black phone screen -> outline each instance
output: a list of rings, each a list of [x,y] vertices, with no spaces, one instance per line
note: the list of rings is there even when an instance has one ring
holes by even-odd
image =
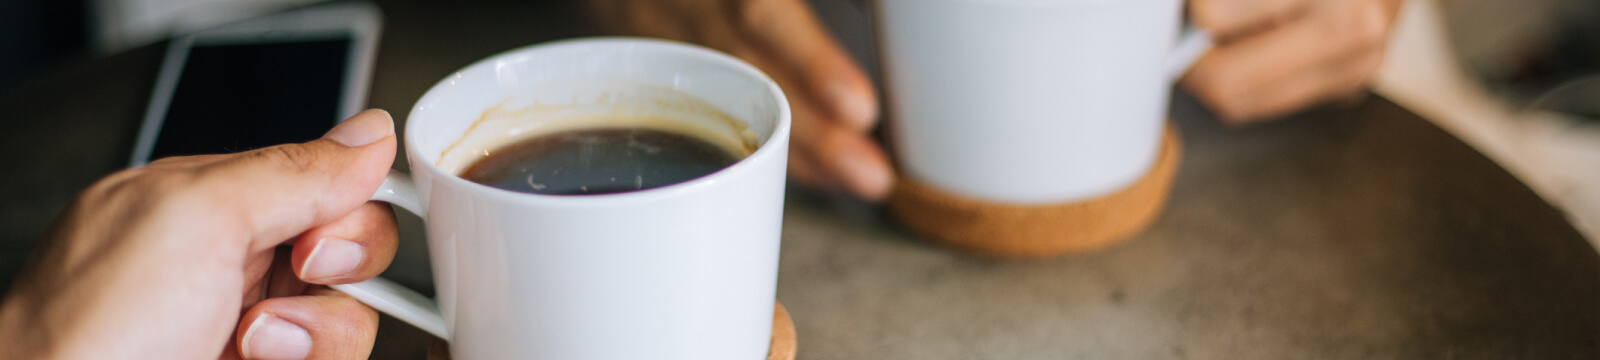
[[[340,120],[339,113],[351,41],[348,36],[309,41],[213,45],[195,45],[189,52],[149,159],[185,155],[231,153],[286,143],[311,141],[318,138]]]

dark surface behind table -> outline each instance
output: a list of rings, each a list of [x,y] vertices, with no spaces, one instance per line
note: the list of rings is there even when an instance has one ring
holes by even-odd
[[[1014,263],[978,259],[925,245],[887,223],[842,214],[826,200],[793,193],[787,205],[779,297],[796,317],[802,359],[1065,358],[1468,358],[1600,358],[1600,259],[1558,212],[1499,167],[1451,136],[1392,103],[1376,98],[1354,109],[1314,111],[1268,125],[1242,129],[1224,129],[1188,97],[1178,97],[1172,113],[1184,136],[1186,153],[1168,210],[1150,230],[1129,242],[1098,253],[1052,260]],[[26,254],[76,192],[124,165],[166,45],[159,44],[56,71],[0,95],[0,160],[12,169],[0,180],[0,285],[8,285]],[[578,35],[576,12],[564,1],[377,2],[387,16],[369,103],[403,120],[413,102],[440,78],[473,61],[519,46]],[[424,291],[431,286],[416,217],[401,213],[402,249],[388,276]],[[384,316],[374,359],[421,359],[431,337]],[[823,1],[831,24],[853,49],[871,48],[861,14],[845,1]]]

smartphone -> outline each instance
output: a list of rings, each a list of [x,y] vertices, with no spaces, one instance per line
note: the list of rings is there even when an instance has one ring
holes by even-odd
[[[136,167],[167,156],[232,153],[280,144],[315,140],[341,120],[363,110],[381,24],[381,14],[374,5],[363,3],[342,3],[297,9],[236,22],[174,39],[170,44],[129,163]]]

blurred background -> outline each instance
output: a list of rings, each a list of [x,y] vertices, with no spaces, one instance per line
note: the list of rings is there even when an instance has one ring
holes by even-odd
[[[1429,119],[1474,146],[1525,181],[1549,201],[1568,212],[1573,221],[1593,242],[1600,225],[1600,116],[1600,0],[1410,0],[1398,23],[1387,62],[1374,84],[1374,91]],[[257,15],[317,2],[313,0],[9,0],[0,2],[0,93],[9,92],[26,82],[71,64],[158,43],[172,36]],[[859,0],[811,0],[831,27],[859,24],[863,16]],[[871,54],[871,39],[841,39],[856,54]],[[861,59],[871,73],[876,61]]]
[[[179,34],[300,5],[321,2],[316,0],[10,0],[0,4],[0,68],[0,90],[13,88],[17,83],[75,59],[108,55],[157,42]],[[1448,45],[1464,65],[1498,94],[1525,106],[1547,90],[1580,76],[1593,75],[1600,67],[1600,2],[1589,0],[1415,0],[1439,4],[1448,30]],[[831,4],[855,0],[812,0],[825,15]]]
[[[1559,338],[1551,323],[1586,330],[1588,313],[1519,297],[1522,293],[1556,302],[1582,298],[1592,282],[1570,283],[1553,272],[1588,263],[1529,255],[1565,247],[1529,247],[1516,254],[1491,254],[1499,262],[1449,255],[1364,252],[1378,247],[1351,239],[1321,239],[1291,227],[1319,223],[1286,221],[1277,228],[1229,227],[1263,217],[1215,212],[1232,193],[1196,192],[1215,202],[1173,211],[1174,223],[1129,250],[1080,261],[1002,266],[904,245],[898,233],[874,224],[844,223],[811,207],[792,207],[785,237],[816,239],[785,250],[784,303],[815,316],[800,325],[802,334],[825,344],[868,332],[889,345],[915,344],[904,336],[928,336],[928,332],[894,332],[922,325],[961,321],[964,336],[1026,322],[975,323],[960,315],[893,318],[860,332],[819,330],[859,326],[862,316],[884,318],[885,309],[925,310],[944,305],[939,296],[1005,305],[1017,319],[1054,314],[1101,333],[1166,336],[1135,324],[1160,323],[1162,312],[1142,312],[1150,308],[1195,312],[1175,316],[1212,335],[1193,342],[1239,346],[1260,339],[1268,350],[1323,340],[1314,329],[1333,329],[1333,340],[1376,339],[1418,348],[1417,343],[1494,338],[1507,343],[1486,343],[1484,349],[1524,349],[1515,342]],[[1408,0],[1392,32],[1387,59],[1373,83],[1373,91],[1442,128],[1498,163],[1566,215],[1594,246],[1600,241],[1600,0]],[[112,86],[82,91],[129,106],[106,111],[47,110],[40,113],[91,117],[106,113],[133,113],[144,104],[166,39],[211,26],[318,2],[313,0],[0,0],[0,98],[30,99],[22,91],[78,89],[76,81],[109,81]],[[443,74],[476,59],[538,39],[573,35],[566,29],[585,21],[571,11],[537,12],[580,0],[451,0],[450,6],[398,0],[379,2],[389,16],[376,61],[389,71],[415,73],[378,79],[372,86],[371,103],[404,108]],[[103,128],[127,121],[19,120],[0,113],[0,133],[15,134],[4,143],[13,150],[59,142],[49,159],[77,172],[38,174],[16,170],[29,186],[0,186],[12,192],[0,206],[0,274],[14,274],[50,219],[90,180],[126,163],[107,154],[131,148],[130,128]],[[1418,233],[1403,228],[1399,236],[1472,238],[1479,231],[1505,231],[1482,238],[1476,249],[1505,249],[1482,244],[1529,234],[1568,234],[1542,220],[1522,228],[1529,218],[1490,212],[1480,217],[1492,225],[1475,227],[1459,218],[1480,219],[1475,202],[1453,203],[1423,197],[1409,213],[1440,212],[1437,216],[1418,216]],[[876,74],[868,0],[808,0],[869,73]],[[1198,243],[1172,235],[1198,223],[1211,227],[1209,235],[1275,235],[1282,238]],[[432,284],[427,266],[394,266],[386,275],[412,287]],[[1390,303],[1419,312],[1408,317],[1377,311],[1383,321],[1347,322],[1349,315]],[[404,239],[397,263],[426,264],[426,253],[415,236]],[[382,325],[397,333],[379,343],[428,342],[428,336],[408,327]],[[405,347],[380,347],[372,358],[421,358]],[[1077,303],[1095,302],[1087,312],[1046,312],[1061,304],[1058,295]],[[456,41],[463,32],[518,34],[472,42]],[[1396,337],[1367,329],[1405,330],[1413,324],[1424,337]],[[421,223],[412,215],[400,213],[402,233],[416,234]],[[847,309],[827,307],[838,299],[865,299],[869,306]],[[1225,258],[1220,267],[1186,259],[1186,253]],[[17,102],[5,111],[21,107],[74,108],[82,105]],[[1277,194],[1328,184],[1316,181],[1276,188]],[[1134,320],[1110,328],[1095,322],[1130,314]],[[1264,147],[1245,146],[1209,154],[1235,156]],[[1322,287],[1310,292],[1275,281],[1286,279]],[[1546,263],[1490,275],[1527,259]],[[1391,259],[1412,259],[1421,265],[1377,266]],[[1293,219],[1339,212],[1304,211],[1280,218]],[[1330,234],[1353,237],[1370,235],[1365,228]],[[1241,335],[1267,335],[1242,342],[1215,341]],[[149,72],[138,76],[108,76],[130,68]],[[1236,163],[1213,161],[1221,171],[1240,170]],[[1509,214],[1527,209],[1489,202]],[[1182,271],[1218,275],[1209,278],[1173,275]],[[482,17],[479,28],[451,26]],[[1513,291],[1494,293],[1484,290],[1514,283]],[[1016,283],[992,282],[997,275],[1016,276]],[[464,3],[461,8],[498,10],[437,12]],[[1276,331],[1277,319],[1301,331]],[[1356,198],[1334,203],[1333,208],[1373,199]],[[1271,256],[1235,257],[1252,251],[1271,251]],[[871,298],[874,285],[894,294]],[[879,241],[822,241],[867,236]],[[1232,182],[1203,190],[1249,187]],[[16,136],[50,133],[59,129],[71,136]],[[1399,250],[1433,249],[1431,241]],[[1176,286],[1170,279],[1191,279],[1196,285]],[[1163,294],[1183,294],[1172,302],[1158,302]],[[1189,349],[1190,358],[1203,358],[1203,347]],[[1238,301],[1247,293],[1267,304]],[[1013,337],[989,343],[1015,347]],[[1388,301],[1364,304],[1364,294]],[[1419,357],[1473,356],[1451,352]],[[1285,271],[1260,271],[1293,262]],[[432,55],[425,59],[403,58],[420,52]],[[1322,242],[1357,245],[1345,250]],[[1204,281],[1225,277],[1225,287]],[[1553,309],[1547,318],[1530,310]],[[1472,331],[1437,335],[1459,327]],[[1339,351],[1363,351],[1340,343]],[[1301,131],[1289,125],[1276,133]],[[1581,270],[1570,278],[1590,279]],[[1273,211],[1293,206],[1259,206]],[[1110,294],[1102,305],[1095,294]],[[1591,332],[1570,333],[1588,340]]]

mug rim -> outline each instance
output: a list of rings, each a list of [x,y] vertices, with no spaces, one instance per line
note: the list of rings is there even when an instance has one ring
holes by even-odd
[[[791,110],[786,96],[772,79],[759,69],[726,53],[697,45],[668,40],[633,37],[582,37],[527,45],[498,53],[472,63],[452,72],[434,85],[418,99],[407,116],[406,135],[402,142],[405,146],[408,163],[420,153],[413,139],[419,128],[418,114],[425,111],[419,105],[456,84],[452,81],[463,72],[478,68],[494,66],[498,61],[519,57],[536,56],[540,53],[587,47],[624,48],[641,48],[645,51],[671,53],[685,56],[730,69],[739,74],[751,77],[763,85],[776,105],[777,118],[770,135],[756,150],[733,164],[706,175],[683,182],[635,191],[587,195],[553,195],[511,191],[469,181],[447,171],[430,161],[421,161],[421,171],[431,172],[436,178],[434,182],[445,182],[465,189],[474,194],[531,203],[602,206],[613,203],[650,201],[654,199],[684,196],[688,194],[706,191],[717,183],[744,176],[762,163],[776,160],[770,158],[786,155],[791,125]],[[418,166],[412,166],[413,171],[418,171]],[[785,154],[774,155],[777,151]]]

